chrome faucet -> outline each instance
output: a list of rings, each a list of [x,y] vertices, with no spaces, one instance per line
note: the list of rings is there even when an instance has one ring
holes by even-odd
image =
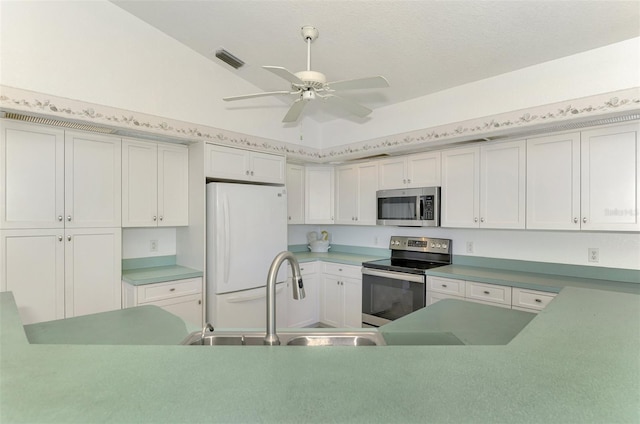
[[[282,251],[274,259],[269,269],[267,281],[267,305],[266,328],[266,335],[264,341],[264,345],[280,345],[279,339],[276,333],[275,304],[275,288],[278,271],[282,263],[287,259],[293,271],[293,298],[297,300],[305,298],[305,293],[302,279],[298,261],[292,253],[288,251]]]

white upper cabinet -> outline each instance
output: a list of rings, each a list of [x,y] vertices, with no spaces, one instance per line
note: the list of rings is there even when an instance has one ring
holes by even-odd
[[[188,225],[188,148],[184,146],[125,139],[123,143],[122,166],[122,227],[132,227],[181,226]]]
[[[638,170],[640,159],[638,136],[640,124],[636,123],[581,132],[581,228],[587,230],[600,230],[623,231],[640,230],[640,216],[639,212],[640,182]]]
[[[334,224],[334,168],[329,166],[307,166],[305,169],[305,224]]]
[[[526,144],[525,140],[511,142],[481,147],[480,156],[481,161],[480,168],[480,228],[511,228],[524,229],[526,214]]]
[[[304,224],[305,184],[305,166],[289,164],[287,166],[286,182],[287,196],[288,222],[290,224]]]
[[[375,225],[376,221],[376,196],[378,177],[378,162],[369,162],[357,164],[341,166],[336,169],[336,209],[335,224],[360,225]]]
[[[286,175],[285,174],[286,162],[283,156],[258,152],[239,149],[211,144],[206,144],[205,152],[206,156],[206,177],[227,180],[249,181],[276,184],[285,184]]]
[[[0,228],[64,228],[64,130],[2,120],[0,138],[0,188],[3,199],[0,203]]]
[[[430,152],[426,153],[415,154],[389,159],[379,161],[379,175],[378,182],[379,190],[412,187],[429,187],[441,185],[441,156],[440,152]]]
[[[2,228],[49,228],[120,227],[121,178],[120,173],[121,139],[109,136],[60,130],[36,125],[2,121],[2,157],[1,184],[4,194],[0,209]]]
[[[527,209],[526,228],[534,229],[580,230],[580,132],[541,137],[527,140]]]
[[[640,160],[638,142],[639,124],[628,124],[602,128],[588,131],[548,136],[527,140],[527,228],[534,229],[629,231],[640,230],[638,211],[639,186],[638,175],[638,164]]]
[[[525,216],[526,146],[524,140],[484,146],[449,150],[442,153],[442,213],[441,226],[446,227],[499,228],[525,228]]]
[[[66,131],[65,137],[65,228],[73,228],[120,227],[121,223],[121,139],[112,137],[94,134],[90,134]]]

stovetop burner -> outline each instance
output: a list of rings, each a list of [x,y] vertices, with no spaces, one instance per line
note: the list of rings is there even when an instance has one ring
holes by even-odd
[[[423,274],[426,270],[442,266],[451,264],[452,260],[451,249],[451,240],[443,239],[435,239],[423,237],[408,237],[392,236],[390,242],[391,258],[366,262],[363,263],[363,267],[383,270],[401,272],[415,274]]]

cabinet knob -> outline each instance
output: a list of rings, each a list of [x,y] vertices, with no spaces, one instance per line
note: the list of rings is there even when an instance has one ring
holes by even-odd
[[[445,288],[448,286],[445,284],[440,285],[444,288]]]
[[[67,217],[67,221],[70,222],[72,218],[71,219],[71,215],[68,215]]]
[[[160,218],[160,221],[163,221],[163,216],[160,216],[159,220]]]
[[[585,217],[584,216],[582,222],[585,223],[587,223],[587,218]]]
[[[252,171],[250,173],[252,177],[254,175],[254,171]]]
[[[407,180],[405,179],[403,179],[403,183],[406,184],[407,182]]]
[[[411,179],[407,179],[407,183],[410,184],[411,183]]]
[[[485,222],[485,219],[483,217],[479,220],[482,222]]]
[[[536,303],[542,303],[542,300],[537,298],[535,300]]]
[[[153,216],[153,220],[154,222],[157,221],[157,216]]]
[[[175,288],[169,288],[171,289],[168,291],[173,292],[175,291]]]
[[[358,221],[358,217],[355,217],[355,221]]]
[[[62,241],[63,240],[63,236],[61,235],[58,236],[58,241]]]
[[[202,301],[200,300],[198,300],[198,305],[201,305],[202,303]]]
[[[291,220],[292,219],[291,216],[288,216],[288,220]]]
[[[248,169],[246,172],[246,175],[250,175],[250,171]]]
[[[476,216],[474,219],[474,222],[478,222],[478,218]]]
[[[72,237],[71,235],[68,235],[67,238],[68,241],[71,241]]]
[[[574,223],[578,223],[578,218],[576,217],[574,217],[573,221]]]
[[[62,222],[63,220],[63,216],[61,215],[58,216],[58,221]]]
[[[486,295],[489,295],[490,293],[490,292],[486,290],[482,292]]]

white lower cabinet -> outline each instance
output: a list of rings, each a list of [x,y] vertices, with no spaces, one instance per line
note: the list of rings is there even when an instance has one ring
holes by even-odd
[[[345,327],[358,328],[362,327],[362,288],[361,267],[331,263],[323,263],[320,291],[320,322],[335,327]]]
[[[515,309],[531,312],[537,312],[545,308],[553,299],[556,295],[556,293],[545,292],[514,287],[512,290],[512,308]]]
[[[524,289],[508,286],[490,284],[433,276],[427,276],[427,306],[440,300],[452,298],[495,306],[516,309],[536,313],[545,308],[551,300],[555,297],[555,293]]]
[[[302,263],[300,265],[305,293],[305,299],[293,300],[291,284],[293,284],[290,275],[287,281],[286,295],[288,316],[287,323],[288,327],[298,328],[310,326],[319,322],[319,287],[318,262],[312,262],[310,263]]]
[[[187,323],[202,326],[202,313],[203,309],[202,302],[202,277],[194,278],[142,285],[136,286],[123,281],[122,284],[122,304],[124,308],[146,305],[154,305],[162,308],[180,317]]]
[[[112,228],[93,228],[91,229],[66,229],[8,230],[0,231],[0,291],[13,291],[23,324],[28,324],[108,311],[121,308],[121,230]]]

